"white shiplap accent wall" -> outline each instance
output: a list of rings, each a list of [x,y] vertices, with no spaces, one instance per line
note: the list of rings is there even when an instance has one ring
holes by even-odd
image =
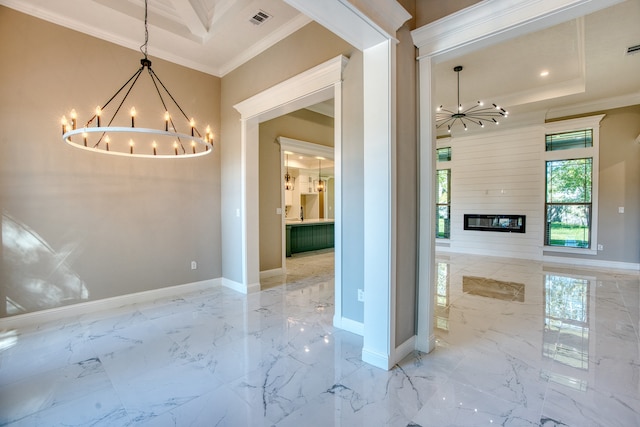
[[[452,184],[451,229],[450,250],[454,252],[533,259],[542,259],[544,220],[544,164],[542,158],[544,151],[544,129],[540,126],[527,127],[487,133],[481,132],[475,135],[464,137],[454,137],[449,140],[452,150]],[[526,234],[478,231],[468,231],[463,228],[463,214],[526,214]],[[449,167],[445,164],[438,164],[439,168]]]

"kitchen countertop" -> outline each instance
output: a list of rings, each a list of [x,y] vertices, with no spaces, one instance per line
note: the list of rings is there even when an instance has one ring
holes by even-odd
[[[333,219],[322,219],[318,218],[312,219],[306,219],[306,218],[302,221],[298,219],[286,219],[286,225],[293,225],[318,224],[329,223],[333,223],[336,221]]]

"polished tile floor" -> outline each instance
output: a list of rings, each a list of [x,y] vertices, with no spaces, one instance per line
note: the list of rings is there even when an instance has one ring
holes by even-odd
[[[640,426],[640,363],[638,331],[640,324],[640,276],[635,272],[578,269],[520,260],[463,255],[439,255],[435,318],[437,347],[430,355],[415,353],[388,372],[361,363],[362,337],[332,328],[333,304],[332,251],[292,258],[288,277],[264,280],[262,292],[246,296],[223,287],[86,316],[19,333],[12,346],[6,331],[0,342],[0,425],[23,426],[350,426],[590,426],[621,427]]]

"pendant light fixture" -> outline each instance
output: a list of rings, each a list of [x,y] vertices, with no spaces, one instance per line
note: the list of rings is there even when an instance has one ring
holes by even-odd
[[[285,190],[292,190],[294,189],[294,185],[293,178],[289,175],[288,160],[289,155],[287,152],[286,157],[286,172],[284,176],[285,184]]]
[[[200,156],[212,153],[213,143],[213,133],[208,125],[203,135],[197,128],[195,120],[187,115],[152,68],[147,52],[148,42],[148,0],[144,1],[144,22],[145,40],[140,49],[144,56],[140,61],[141,67],[102,105],[97,107],[92,117],[81,128],[77,126],[78,117],[74,108],[70,113],[70,120],[62,116],[62,140],[73,147],[106,154],[132,157],[155,158],[183,158]],[[138,112],[133,105],[129,110],[130,116],[118,121],[116,117],[123,107],[128,108],[125,102],[145,69],[157,94],[152,91],[144,99],[158,99],[162,107],[158,109],[157,128],[136,127],[136,119]],[[179,131],[184,128],[186,132]]]
[[[318,192],[321,192],[325,190],[325,186],[324,181],[321,180],[321,158],[318,158],[319,162],[318,175],[318,180],[317,184],[316,189]]]
[[[460,72],[464,68],[459,65],[452,69],[457,73],[457,106],[454,111],[444,108],[441,104],[436,111],[436,128],[440,128],[446,125],[449,133],[454,125],[458,123],[463,126],[465,131],[468,130],[468,124],[474,124],[484,128],[485,123],[499,124],[499,119],[508,117],[508,112],[504,109],[494,103],[489,107],[484,107],[484,103],[480,101],[465,109],[460,102]]]

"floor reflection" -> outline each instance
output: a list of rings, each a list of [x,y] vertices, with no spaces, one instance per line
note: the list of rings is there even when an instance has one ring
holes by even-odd
[[[519,283],[502,281],[483,277],[467,276],[463,276],[463,291],[470,294],[502,300],[511,301],[524,302],[524,284]]]

